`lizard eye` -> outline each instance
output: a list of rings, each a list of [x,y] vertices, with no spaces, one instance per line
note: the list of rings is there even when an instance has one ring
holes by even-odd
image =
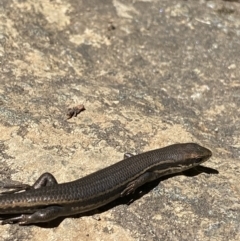
[[[196,158],[195,161],[197,163],[201,162],[202,160],[202,158]]]

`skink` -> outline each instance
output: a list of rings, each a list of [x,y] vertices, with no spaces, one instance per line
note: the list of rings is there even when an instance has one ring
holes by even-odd
[[[166,175],[177,173],[181,172],[199,165],[211,157],[212,153],[206,148],[194,143],[184,143],[171,145],[163,148],[150,151],[137,155],[127,154],[122,161],[86,176],[80,179],[70,182],[58,184],[55,178],[49,173],[44,173],[32,186],[25,184],[5,186],[14,190],[4,192],[0,197],[0,216],[11,215],[15,217],[2,218],[1,224],[10,224],[14,223],[23,224],[30,224],[34,223],[47,222],[61,216],[67,216],[92,210],[104,205],[120,197],[131,194],[139,187],[145,183],[152,181]]]

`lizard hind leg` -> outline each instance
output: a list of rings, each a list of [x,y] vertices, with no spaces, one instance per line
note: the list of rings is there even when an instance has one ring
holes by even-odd
[[[1,194],[9,194],[16,193],[22,191],[26,191],[30,189],[37,189],[46,186],[50,186],[58,184],[54,176],[50,173],[44,173],[39,177],[33,185],[25,184],[22,183],[18,184],[3,184],[1,187],[5,189],[11,189],[13,190],[9,190],[1,192],[0,193]]]
[[[44,209],[41,209],[31,214],[22,214],[19,216],[14,217],[5,219],[0,221],[0,224],[4,225],[7,224],[16,224],[25,225],[30,224],[47,222],[55,219],[61,216],[64,216],[64,208],[59,206],[50,206]]]

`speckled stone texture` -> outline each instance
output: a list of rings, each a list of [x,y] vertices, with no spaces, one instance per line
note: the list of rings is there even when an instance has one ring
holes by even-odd
[[[81,241],[111,241],[116,240],[163,241],[236,241],[240,240],[240,125],[239,121],[240,113],[240,1],[196,1],[142,0],[129,1],[125,0],[84,1],[74,0],[0,0],[0,145],[1,155],[0,175],[1,183],[17,181],[25,183],[32,183],[45,171],[51,172],[61,183],[79,178],[121,160],[125,152],[139,153],[178,142],[197,142],[212,150],[214,156],[204,165],[219,172],[219,174],[199,173],[195,175],[177,175],[146,186],[137,190],[131,203],[121,200],[113,203],[107,207],[96,211],[91,215],[85,215],[75,218],[66,218],[54,224],[25,226],[11,225],[0,226],[1,240],[8,241],[16,240]],[[83,104],[87,110],[68,120],[67,110]]]

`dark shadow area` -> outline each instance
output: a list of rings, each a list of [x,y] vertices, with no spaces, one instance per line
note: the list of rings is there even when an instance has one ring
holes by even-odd
[[[145,184],[137,189],[133,194],[120,198],[117,199],[97,209],[83,213],[71,216],[61,217],[58,218],[49,222],[36,224],[30,224],[26,226],[28,226],[34,225],[43,228],[53,228],[58,227],[61,222],[66,218],[70,217],[71,218],[79,218],[83,216],[90,216],[104,212],[115,207],[119,205],[129,205],[139,199],[146,194],[156,187],[157,187],[160,182],[168,179],[175,176],[184,175],[189,177],[193,177],[198,175],[201,173],[212,174],[216,174],[220,173],[216,170],[208,167],[200,166],[196,167],[188,170],[181,173],[171,174],[172,175],[167,175],[151,182]],[[3,219],[19,216],[19,214],[17,215],[1,215],[0,220],[5,220]],[[25,226],[25,225],[19,225],[21,226]]]

